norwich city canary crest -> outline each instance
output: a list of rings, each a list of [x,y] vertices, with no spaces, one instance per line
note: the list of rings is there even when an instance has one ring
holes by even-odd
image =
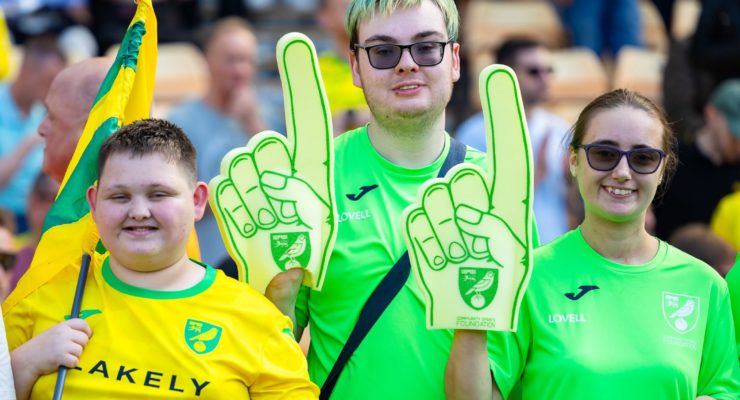
[[[480,310],[488,306],[494,298],[497,290],[498,282],[498,270],[491,268],[476,268],[464,267],[459,269],[458,284],[460,294],[466,304],[476,310]]]
[[[300,267],[305,268],[308,264],[310,257],[311,251],[309,238],[307,232],[292,232],[290,233],[275,233],[271,235],[271,250],[273,259],[280,269],[284,271],[293,268]]]
[[[208,353],[214,350],[218,345],[222,332],[222,328],[202,321],[192,319],[188,319],[186,323],[184,334],[185,340],[187,344],[195,353],[200,355]]]
[[[662,303],[663,316],[666,322],[677,332],[682,334],[687,333],[695,328],[699,319],[700,309],[700,299],[699,297],[667,292],[663,292]]]

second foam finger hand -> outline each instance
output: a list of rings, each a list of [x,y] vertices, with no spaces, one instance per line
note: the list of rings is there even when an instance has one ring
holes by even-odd
[[[258,229],[269,229],[275,226],[278,222],[275,211],[262,190],[258,172],[256,168],[252,154],[245,152],[233,158],[229,166],[228,177],[232,181],[237,193],[254,223],[255,223]]]

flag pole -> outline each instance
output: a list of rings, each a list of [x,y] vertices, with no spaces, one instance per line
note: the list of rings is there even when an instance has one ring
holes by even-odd
[[[70,315],[70,319],[79,317],[82,299],[84,292],[91,256],[85,253],[83,255],[74,297],[72,308]],[[60,366],[58,372],[53,398],[53,400],[61,400],[68,369],[64,366]]]

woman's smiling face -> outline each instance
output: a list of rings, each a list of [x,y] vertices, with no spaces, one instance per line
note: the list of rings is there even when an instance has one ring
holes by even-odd
[[[639,174],[630,168],[627,157],[621,157],[616,167],[609,171],[597,171],[588,164],[585,149],[571,149],[569,161],[571,169],[574,173],[584,204],[587,219],[595,217],[613,222],[627,222],[643,218],[654,197],[661,180],[665,164],[664,160],[655,172],[650,174]],[[646,147],[662,150],[664,130],[660,120],[643,110],[630,106],[621,106],[596,111],[588,124],[582,141],[582,145],[599,144],[612,146],[626,151]]]

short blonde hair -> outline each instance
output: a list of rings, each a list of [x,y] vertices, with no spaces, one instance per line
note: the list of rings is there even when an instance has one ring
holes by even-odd
[[[358,43],[358,27],[361,21],[365,20],[375,13],[379,13],[385,15],[390,15],[394,10],[399,9],[418,7],[426,0],[353,0],[348,6],[345,18],[345,26],[350,38],[350,47]],[[448,37],[449,40],[456,41],[458,37],[459,21],[459,16],[457,8],[453,0],[429,0],[439,8],[443,15],[446,24]]]

